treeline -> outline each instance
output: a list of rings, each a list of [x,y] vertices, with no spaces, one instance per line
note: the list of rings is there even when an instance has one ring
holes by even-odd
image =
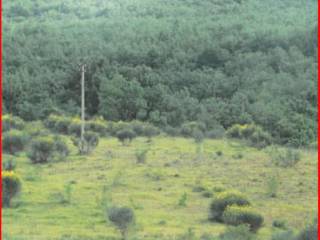
[[[86,73],[86,109],[89,117],[102,116],[107,120],[122,121],[140,120],[149,122],[162,128],[177,128],[187,122],[198,122],[207,132],[217,129],[227,129],[236,124],[255,124],[260,126],[272,136],[276,143],[298,146],[307,145],[315,141],[317,130],[317,30],[316,1],[291,0],[283,1],[227,0],[193,0],[183,1],[179,0],[161,1],[157,0],[113,1],[56,1],[52,2],[27,0],[22,2],[4,2],[3,57],[4,70],[3,77],[3,109],[26,120],[45,119],[52,113],[76,116],[80,111],[80,75],[78,64],[84,62],[88,65]]]

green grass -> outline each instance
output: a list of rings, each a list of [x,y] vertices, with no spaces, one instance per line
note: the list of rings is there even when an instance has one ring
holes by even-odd
[[[198,237],[205,233],[216,235],[224,231],[226,225],[208,222],[208,209],[211,199],[202,196],[201,192],[192,191],[195,186],[201,186],[210,191],[216,186],[222,186],[227,189],[236,189],[248,195],[255,208],[262,213],[265,219],[264,227],[258,233],[259,239],[270,239],[272,232],[272,221],[276,219],[286,220],[290,228],[299,229],[314,219],[317,209],[317,152],[310,150],[301,150],[301,161],[293,168],[284,169],[273,166],[266,151],[260,151],[237,142],[222,140],[208,140],[204,141],[202,158],[196,158],[196,145],[192,139],[157,137],[149,144],[145,138],[135,139],[130,146],[124,146],[115,138],[102,138],[97,148],[90,156],[78,156],[75,148],[70,145],[72,149],[71,154],[65,162],[57,162],[44,165],[32,165],[25,155],[21,154],[17,160],[17,171],[23,179],[23,188],[19,197],[14,201],[15,207],[3,210],[3,229],[6,239],[18,240],[57,239],[103,239],[107,237],[119,238],[118,232],[106,218],[105,207],[112,205],[133,207],[136,217],[135,224],[129,235],[145,239],[169,239],[187,232],[190,227]],[[269,198],[267,192],[267,181],[276,171],[279,176],[279,188],[276,198]],[[146,164],[137,164],[135,154],[138,149],[144,149],[149,146]],[[71,182],[71,203],[64,203],[59,200],[58,195],[64,194],[65,185]],[[184,206],[179,206],[179,201],[185,192],[187,196]],[[240,159],[231,157],[240,153],[244,156]],[[223,155],[217,156],[216,151],[221,151]],[[75,238],[66,238],[71,235]]]

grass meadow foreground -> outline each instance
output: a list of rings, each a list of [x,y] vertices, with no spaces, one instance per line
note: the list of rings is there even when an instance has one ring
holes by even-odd
[[[249,147],[240,141],[230,140],[205,140],[200,151],[193,139],[164,136],[160,135],[150,140],[139,136],[126,146],[113,137],[102,137],[97,147],[89,156],[79,156],[69,137],[65,137],[71,152],[66,160],[42,164],[32,164],[24,151],[16,156],[17,171],[23,183],[20,195],[13,200],[12,207],[3,209],[2,215],[3,221],[4,239],[20,240],[25,239],[45,239],[49,240],[64,239],[119,239],[119,232],[108,219],[106,209],[113,205],[130,207],[135,213],[135,222],[129,230],[130,239],[178,239],[190,239],[208,236],[217,236],[225,231],[226,225],[208,221],[208,210],[213,197],[225,189],[237,190],[245,194],[250,200],[253,206],[264,218],[264,224],[257,234],[257,239],[270,239],[271,235],[282,230],[275,227],[277,222],[284,223],[289,228],[296,232],[312,221],[317,215],[317,154],[315,150],[300,150],[301,160],[293,167],[285,168],[274,165],[268,153],[270,147],[262,150]],[[4,160],[9,155],[3,155]],[[139,154],[142,150],[146,154]]]

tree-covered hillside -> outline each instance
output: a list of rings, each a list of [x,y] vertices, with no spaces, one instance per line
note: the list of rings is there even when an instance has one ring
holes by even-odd
[[[3,1],[3,87],[4,111],[20,116],[26,120],[43,119],[53,112],[74,115],[79,114],[80,98],[80,75],[78,63],[87,62],[86,83],[87,113],[92,116],[100,115],[109,120],[130,120],[137,119],[151,122],[162,127],[179,127],[183,122],[196,121],[205,124],[207,130],[224,127],[228,128],[234,124],[256,123],[271,133],[276,142],[284,144],[305,145],[315,141],[317,123],[317,24],[316,1],[292,0],[271,0],[265,1],[249,0],[61,0],[22,0],[16,1]]]

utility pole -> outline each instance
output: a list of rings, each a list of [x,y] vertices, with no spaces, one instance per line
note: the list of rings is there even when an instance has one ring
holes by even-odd
[[[81,64],[80,68],[81,72],[81,133],[80,146],[80,152],[83,153],[85,149],[84,150],[85,144],[84,134],[85,132],[85,69],[86,65],[85,64]]]

